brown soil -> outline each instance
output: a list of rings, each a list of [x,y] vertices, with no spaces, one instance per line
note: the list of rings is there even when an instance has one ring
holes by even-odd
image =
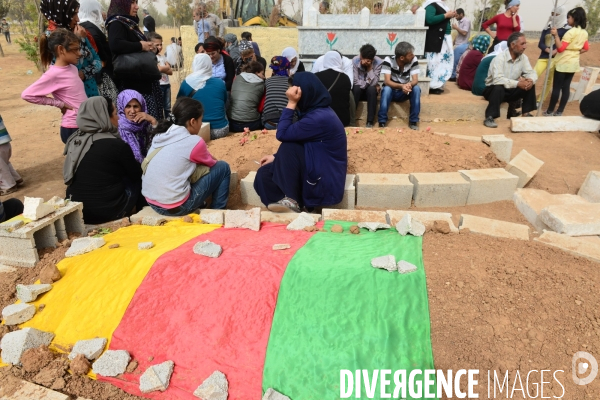
[[[30,349],[24,352],[21,358],[21,362],[22,366],[24,372],[31,373],[36,373],[38,372],[52,362],[56,357],[55,353],[49,350],[47,346],[41,346],[37,348]]]
[[[480,385],[488,369],[510,370],[511,382],[516,370],[546,369],[566,371],[558,377],[566,389],[566,399],[600,398],[600,378],[586,386],[576,388],[570,378],[572,354],[581,349],[600,357],[600,309],[597,296],[600,279],[598,265],[537,243],[498,239],[472,234],[448,235],[428,232],[423,239],[423,254],[427,277],[435,364],[438,369],[480,369]],[[489,148],[479,144],[431,135],[432,131],[466,135],[505,134],[514,140],[513,157],[523,148],[546,163],[528,186],[556,193],[576,193],[588,171],[600,169],[600,138],[596,133],[566,132],[547,134],[511,134],[508,120],[498,118],[499,129],[486,129],[482,125],[483,116],[474,115],[472,121],[423,123],[421,132],[409,132],[404,121],[392,120],[382,135],[377,128],[357,134],[349,127],[349,172],[409,172],[446,171],[500,165],[489,157]],[[30,105],[19,99],[22,90],[37,79],[39,73],[25,74],[34,68],[13,46],[3,46],[6,56],[0,59],[0,78],[3,83],[0,110],[13,140],[13,163],[27,183],[12,197],[65,195],[62,177],[63,147],[59,137],[60,113],[54,108]],[[18,367],[0,368],[0,397],[10,395],[20,386],[20,379],[43,381],[61,392],[90,399],[136,400],[116,387],[64,372],[65,359],[60,357],[32,373]],[[241,178],[258,167],[253,161],[278,149],[271,132],[241,147],[237,136],[212,142],[209,147],[216,157],[228,161]],[[0,308],[16,301],[15,284],[33,284],[44,266],[54,265],[64,257],[65,247],[41,249],[41,262],[34,268],[19,268],[16,272],[0,273]],[[452,212],[455,225],[462,213],[528,224],[511,201],[483,205],[422,210]],[[484,101],[449,84],[442,96],[430,96],[422,102],[424,107],[441,107],[453,102],[469,107]],[[593,43],[590,52],[582,56],[582,65],[600,66],[600,45]],[[560,395],[560,386],[546,385],[545,396]],[[578,103],[569,103],[565,115],[579,115]],[[527,53],[534,64],[538,54],[532,41]],[[240,205],[239,187],[232,195],[230,205]],[[0,326],[0,337],[10,328]]]
[[[71,360],[70,365],[71,371],[76,375],[86,375],[91,367],[91,364],[83,354],[77,354],[73,360]]]

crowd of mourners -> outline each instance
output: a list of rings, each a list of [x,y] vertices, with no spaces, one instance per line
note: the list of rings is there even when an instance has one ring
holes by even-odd
[[[182,82],[172,107],[169,76],[183,68],[182,39],[173,37],[163,53],[163,38],[155,32],[154,21],[144,9],[144,28],[140,29],[137,0],[112,0],[105,15],[98,0],[41,0],[41,11],[48,21],[48,29],[40,39],[40,53],[46,72],[22,93],[22,98],[31,103],[61,108],[60,137],[65,144],[63,172],[67,198],[84,203],[84,220],[92,225],[125,217],[148,205],[161,215],[182,216],[204,207],[224,209],[229,197],[230,165],[215,158],[199,134],[203,122],[209,122],[212,141],[234,132],[263,129],[276,130],[276,137],[281,143],[276,153],[262,157],[254,186],[264,205],[274,212],[298,212],[341,203],[347,166],[347,141],[344,126],[355,126],[357,103],[365,99],[367,111],[366,127],[386,126],[391,101],[410,101],[409,128],[418,130],[420,108],[419,63],[410,42],[397,43],[393,56],[380,58],[372,44],[363,45],[356,56],[349,58],[333,50],[314,60],[311,72],[307,72],[296,50],[290,46],[266,62],[250,32],[223,35],[222,21],[201,3],[193,10],[194,28],[198,36],[190,74]],[[579,65],[579,54],[588,50],[585,11],[579,7],[567,12],[557,7],[540,41],[541,54],[534,71],[523,52],[526,44],[518,18],[519,0],[506,0],[506,11],[482,24],[488,34],[470,36],[470,24],[461,9],[451,11],[444,0],[427,0],[424,4],[427,27],[425,54],[431,94],[442,94],[447,81],[455,81],[459,87],[489,100],[484,125],[495,128],[501,102],[509,102],[508,117],[519,115],[518,108],[525,117],[537,108],[534,84],[553,54],[550,71],[554,77],[550,104],[544,115],[561,115],[566,104],[571,80]],[[10,137],[0,118],[0,196],[14,192],[24,181],[10,164]],[[20,210],[18,203],[0,203],[0,221]],[[599,99],[590,102],[585,98],[581,105],[592,114]],[[459,32],[454,45],[450,33],[453,28]],[[548,34],[554,47],[551,53]]]

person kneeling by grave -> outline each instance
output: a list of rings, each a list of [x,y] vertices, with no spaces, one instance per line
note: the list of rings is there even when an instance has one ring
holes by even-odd
[[[210,209],[225,209],[229,197],[230,168],[226,162],[217,160],[210,154],[204,141],[198,134],[202,126],[203,106],[199,101],[188,97],[181,97],[176,101],[169,119],[159,122],[147,156],[142,164],[142,193],[152,208],[161,215],[176,216],[187,215],[204,206],[207,198],[212,195]]]
[[[379,127],[385,127],[388,119],[388,109],[391,101],[403,102],[409,100],[410,104],[409,127],[414,130],[418,130],[418,126],[420,110],[420,100],[421,90],[418,85],[419,67],[417,58],[414,55],[414,48],[409,42],[399,42],[395,49],[395,56],[390,57],[386,57],[382,65],[381,71],[384,75],[384,85],[381,91],[380,108],[378,114]]]
[[[522,108],[523,117],[533,116],[529,113],[537,109],[536,105],[535,84],[538,76],[532,68],[528,58],[524,53],[526,46],[526,39],[523,33],[515,32],[509,36],[507,43],[508,48],[496,56],[491,63],[485,83],[486,87],[483,93],[484,98],[489,101],[485,114],[484,126],[494,128],[498,127],[494,119],[500,117],[500,107],[502,102],[508,102],[509,108],[507,115],[508,120],[515,115],[515,111],[510,104],[520,99],[523,99]]]
[[[0,223],[7,221],[18,215],[22,214],[24,207],[23,203],[19,199],[11,198],[4,201],[4,202],[0,201]]]
[[[343,125],[330,106],[331,97],[326,88],[314,74],[307,72],[300,72],[293,75],[291,86],[286,93],[288,104],[282,112],[277,128],[276,137],[281,143],[276,154],[264,156],[261,160],[254,183],[254,187],[262,202],[273,212],[300,212],[304,206],[309,210],[315,207],[332,205],[340,203],[343,197],[347,167],[347,139]],[[296,110],[300,116],[298,122],[292,123]]]
[[[96,96],[88,99],[82,103],[78,111],[77,120],[78,129],[66,142],[64,154],[66,156],[63,169],[64,181],[67,186],[66,197],[84,204],[83,218],[87,224],[99,224],[130,216],[137,208],[138,212],[146,203],[141,195],[141,170],[130,146],[119,138],[118,127],[119,117],[115,106],[110,98]]]

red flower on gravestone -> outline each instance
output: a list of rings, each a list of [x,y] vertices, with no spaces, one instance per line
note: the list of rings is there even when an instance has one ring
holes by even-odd
[[[336,34],[337,33],[330,32],[328,32],[326,41],[330,48],[331,51],[333,46],[337,41]]]
[[[388,37],[390,41],[390,42],[394,42],[396,38],[397,34],[395,33],[388,33]]]
[[[393,50],[393,46],[398,42],[397,33],[388,33],[388,37],[386,40],[391,50]]]

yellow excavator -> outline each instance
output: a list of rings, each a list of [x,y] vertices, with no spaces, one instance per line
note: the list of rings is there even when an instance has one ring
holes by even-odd
[[[298,25],[296,21],[284,14],[281,10],[281,0],[275,5],[275,0],[220,0],[220,8],[223,14],[223,18],[230,19],[238,26],[272,26],[268,22],[272,20],[273,11],[278,12],[276,23],[274,25],[279,26],[294,27]]]

